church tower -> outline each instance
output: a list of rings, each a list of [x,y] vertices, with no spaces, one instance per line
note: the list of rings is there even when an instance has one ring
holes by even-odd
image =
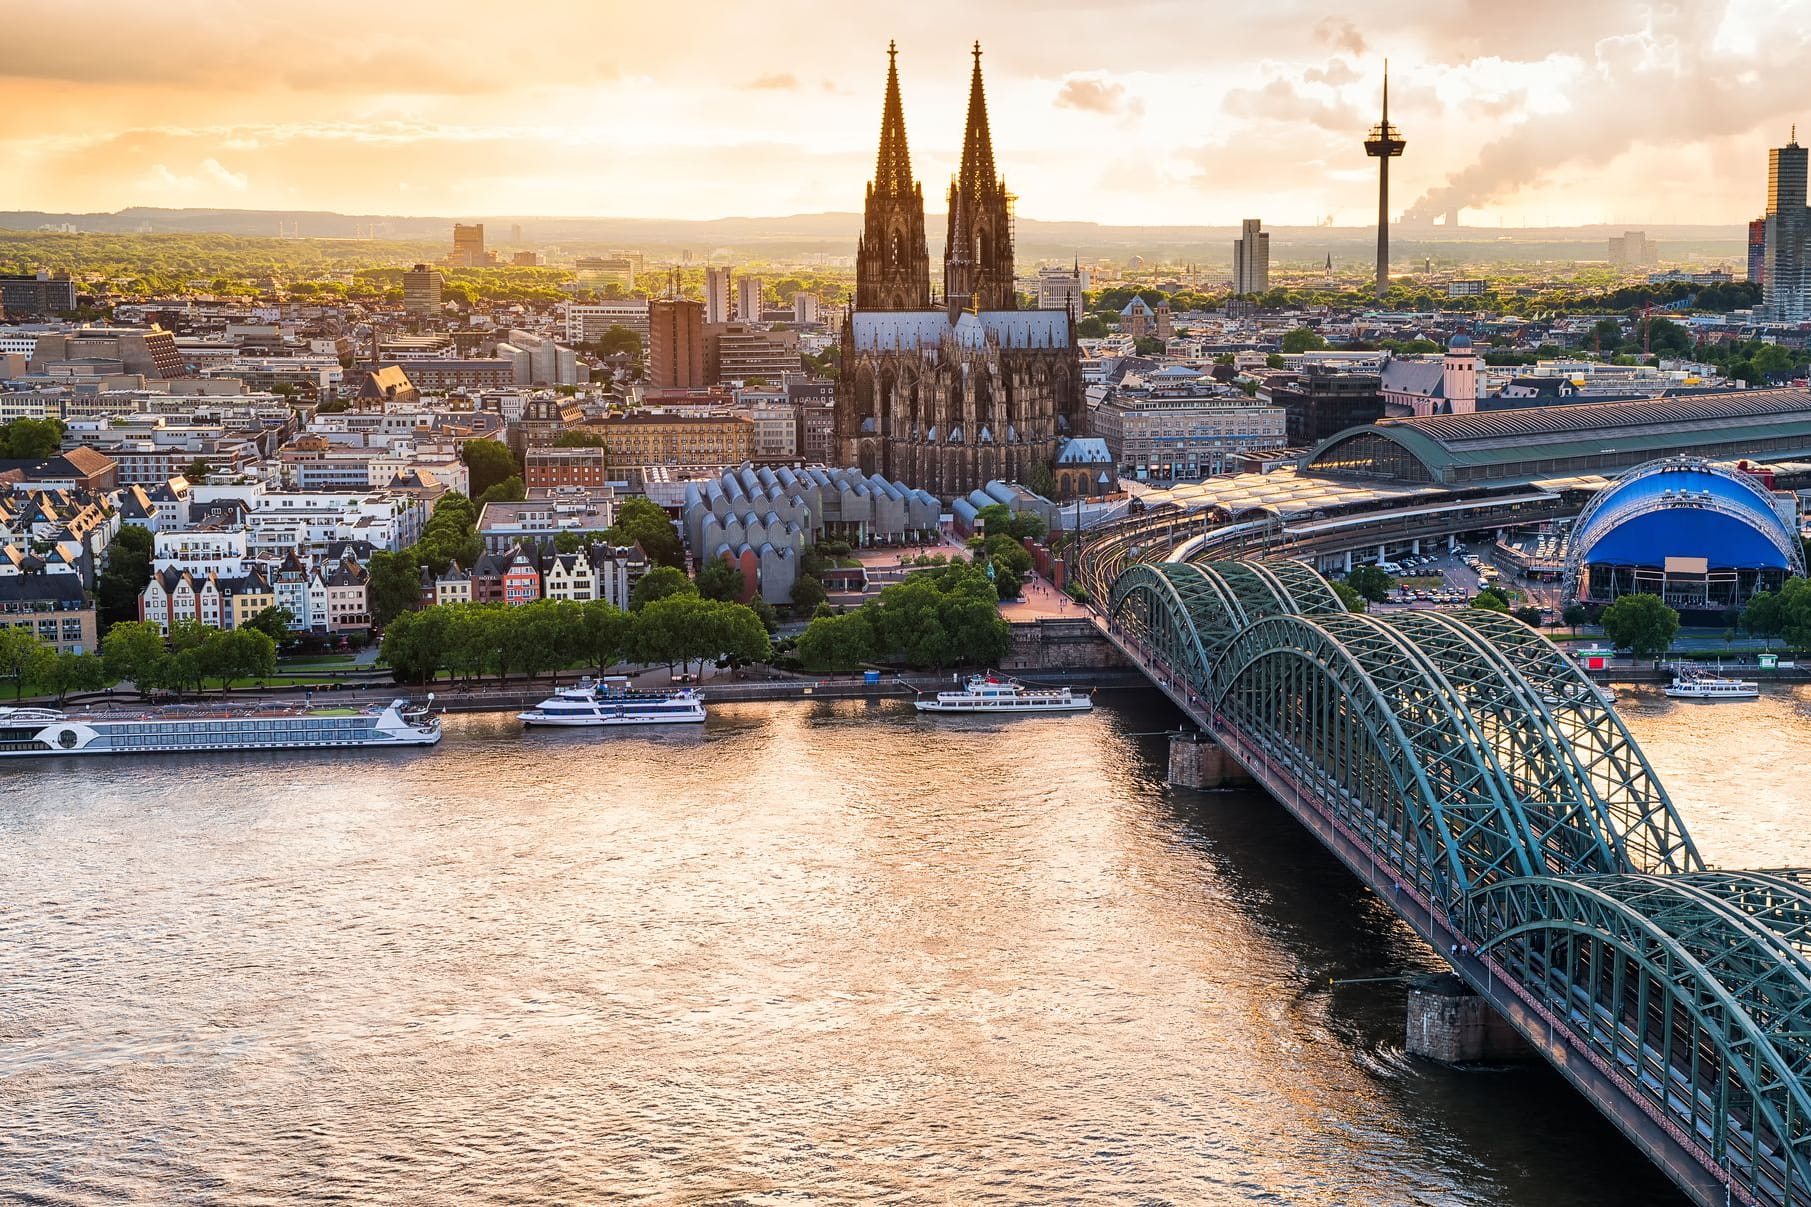
[[[981,53],[978,41],[973,48],[974,64],[961,163],[950,190],[948,239],[946,244],[945,287],[946,295],[969,294],[974,308],[986,312],[1016,309],[1013,237],[1006,183],[996,174],[980,63]]]
[[[863,231],[857,244],[855,309],[867,311],[921,310],[930,308],[929,268],[921,184],[913,181],[896,68],[896,46],[890,42],[888,73],[876,170],[866,194]]]

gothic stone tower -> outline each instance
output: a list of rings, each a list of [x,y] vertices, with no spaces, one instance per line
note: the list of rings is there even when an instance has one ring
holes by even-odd
[[[961,164],[949,190],[948,235],[945,254],[946,296],[969,296],[971,308],[982,311],[1008,311],[1016,308],[1013,238],[1009,212],[1009,197],[1004,180],[996,174],[981,69],[981,52],[978,41],[973,50],[974,59]]]
[[[913,180],[898,82],[895,45],[890,42],[888,72],[875,177],[866,190],[863,231],[857,247],[856,309],[870,311],[924,310],[930,306],[929,268],[921,184]]]
[[[912,182],[891,47],[881,148],[858,251],[857,303],[843,324],[835,413],[835,445],[840,462],[948,497],[964,495],[994,478],[1024,480],[1034,467],[1051,465],[1065,437],[1083,434],[1085,404],[1069,309],[1017,310],[1009,196],[995,169],[977,47],[961,166],[950,189],[950,223],[944,270],[944,306],[931,308],[920,189]]]

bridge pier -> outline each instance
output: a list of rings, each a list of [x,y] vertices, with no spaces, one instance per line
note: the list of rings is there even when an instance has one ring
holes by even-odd
[[[1411,987],[1407,1003],[1406,1046],[1409,1053],[1449,1064],[1511,1061],[1530,1058],[1531,1050],[1516,1030],[1481,997],[1450,972],[1418,978]]]
[[[1170,736],[1168,782],[1174,785],[1197,789],[1210,789],[1253,783],[1252,778],[1224,747],[1199,730],[1187,729],[1173,732]]]

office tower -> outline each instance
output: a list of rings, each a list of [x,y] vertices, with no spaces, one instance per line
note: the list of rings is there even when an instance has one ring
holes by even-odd
[[[1748,225],[1747,252],[1747,279],[1751,284],[1763,285],[1765,278],[1766,246],[1766,218],[1764,216],[1750,221]]]
[[[438,313],[442,304],[442,292],[443,278],[439,271],[425,264],[417,264],[403,274],[404,302],[405,309],[409,314],[421,317],[428,317]]]
[[[703,329],[703,306],[699,302],[687,300],[663,300],[649,303],[649,373],[652,386],[660,389],[693,388],[705,385]]]
[[[727,267],[706,267],[704,288],[704,322],[708,324],[725,323],[731,319],[731,270]]]
[[[1654,265],[1658,259],[1657,244],[1647,238],[1645,232],[1629,231],[1618,237],[1611,237],[1607,242],[1608,259],[1612,266],[1623,267],[1641,267]]]
[[[1788,145],[1770,150],[1767,203],[1765,222],[1764,316],[1775,321],[1800,322],[1808,315],[1807,239],[1811,234],[1811,211],[1807,210],[1807,151],[1796,142],[1795,127]]]
[[[742,276],[737,283],[736,308],[736,317],[745,322],[757,322],[761,320],[763,284],[762,278],[755,276]]]
[[[1241,295],[1265,292],[1268,288],[1269,234],[1261,230],[1261,219],[1245,219],[1242,224],[1242,236],[1234,241],[1234,294]]]
[[[1384,74],[1381,122],[1372,128],[1364,144],[1368,156],[1379,159],[1379,193],[1376,280],[1376,293],[1380,299],[1387,294],[1389,276],[1388,207],[1388,171],[1390,159],[1401,156],[1406,144],[1399,131],[1390,124],[1388,118],[1387,59]]]
[[[484,225],[480,224],[455,224],[453,228],[453,248],[451,262],[454,266],[469,267],[481,265],[486,262]]]

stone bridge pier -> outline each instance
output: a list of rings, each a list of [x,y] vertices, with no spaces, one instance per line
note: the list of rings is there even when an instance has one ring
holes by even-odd
[[[1168,782],[1178,786],[1199,789],[1213,789],[1254,783],[1253,779],[1225,748],[1208,735],[1195,728],[1174,731],[1170,736]]]

